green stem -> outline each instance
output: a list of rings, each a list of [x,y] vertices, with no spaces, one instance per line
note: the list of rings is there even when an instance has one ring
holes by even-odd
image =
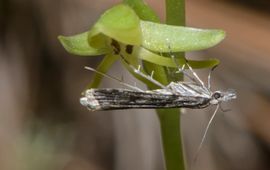
[[[105,73],[110,69],[112,65],[118,58],[118,56],[112,55],[106,55],[100,63],[96,69],[96,70],[100,72]],[[87,89],[90,88],[97,88],[100,84],[104,76],[101,75],[97,73],[95,73],[93,79],[93,81],[88,85]]]
[[[179,109],[171,109],[167,110],[163,109],[157,110],[157,112],[159,117],[161,129],[162,138],[163,146],[164,157],[166,164],[166,169],[169,170],[183,170],[185,169],[185,165],[181,140],[180,119],[180,114]]]
[[[185,26],[185,0],[166,0],[166,23],[170,25]]]
[[[160,122],[162,139],[163,143],[164,156],[166,164],[166,170],[185,170],[185,162],[181,137],[180,118],[180,109],[171,109],[169,110],[157,110]],[[178,25],[185,26],[185,0],[166,0],[166,23],[172,25]],[[170,74],[167,74],[168,81],[174,79],[174,77],[171,77]],[[184,57],[185,53],[174,54],[180,57]],[[183,81],[183,75],[181,75],[182,79]]]
[[[181,139],[180,118],[180,109],[160,109],[156,111],[160,121],[161,132],[163,147],[164,157],[167,170],[185,170],[185,163],[184,159]],[[166,23],[172,25],[185,25],[185,9],[184,0],[166,0]],[[171,70],[167,71],[165,67],[160,66],[144,61],[143,65],[146,72],[151,73],[151,71],[155,71],[154,78],[163,84],[167,84],[175,79],[175,75],[170,74],[175,72],[175,70]],[[143,0],[122,0],[127,4],[131,6],[136,12],[139,16],[142,19],[154,22],[159,22],[159,20],[151,9],[145,4]],[[184,53],[177,53],[176,56],[184,57]],[[183,81],[183,75],[178,75]],[[151,89],[154,87],[147,87]]]

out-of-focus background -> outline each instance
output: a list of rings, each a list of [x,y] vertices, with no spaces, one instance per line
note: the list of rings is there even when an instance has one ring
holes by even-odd
[[[91,26],[106,9],[120,1],[114,0],[80,0],[76,1],[64,0],[1,0],[0,13],[0,139],[0,170],[164,170],[159,130],[158,120],[153,110],[137,110],[90,113],[79,104],[79,98],[83,89],[91,79],[91,73],[82,68],[86,65],[95,67],[102,57],[79,57],[68,54],[59,43],[56,37],[60,35],[71,35],[88,30]],[[186,114],[182,116],[182,128],[188,166],[199,170],[265,170],[270,169],[270,46],[270,3],[266,0],[186,0],[186,11],[187,25],[202,28],[221,28],[227,32],[227,38],[219,45],[206,51],[190,53],[186,56],[193,58],[215,57],[221,60],[221,64],[213,73],[212,83],[215,89],[235,88],[238,94],[238,99],[222,107],[233,109],[229,112],[219,113],[212,124],[196,163],[192,162],[204,130],[214,108],[202,110],[186,110]],[[126,81],[132,82],[136,81],[116,63],[111,70],[110,74],[124,76]],[[164,1],[147,0],[148,2],[163,19],[164,17]],[[104,79],[103,87],[120,87],[117,83]],[[207,71],[198,73],[204,78]]]

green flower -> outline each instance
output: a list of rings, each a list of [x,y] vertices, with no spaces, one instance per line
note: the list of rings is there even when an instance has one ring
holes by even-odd
[[[142,61],[146,61],[161,66],[175,68],[178,66],[182,66],[186,61],[184,57],[178,57],[176,60],[177,64],[169,57],[172,53],[181,52],[193,51],[206,49],[219,43],[225,36],[224,31],[220,30],[201,29],[161,24],[142,20],[138,17],[134,10],[127,5],[123,4],[119,4],[106,11],[89,31],[73,36],[65,37],[59,35],[59,39],[66,50],[71,53],[82,56],[97,56],[106,55],[97,68],[98,71],[105,73],[116,60],[121,60],[124,66],[135,76],[151,87],[151,83],[134,73],[129,64],[135,67],[141,64]],[[216,59],[209,59],[201,61],[189,60],[188,61],[192,68],[207,68],[215,66],[220,62]],[[96,74],[93,80],[89,87],[97,87],[100,83],[102,76]]]

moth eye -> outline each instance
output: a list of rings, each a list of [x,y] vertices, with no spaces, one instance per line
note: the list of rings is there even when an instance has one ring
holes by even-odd
[[[217,99],[221,97],[221,94],[219,93],[214,93],[213,96],[216,100]]]

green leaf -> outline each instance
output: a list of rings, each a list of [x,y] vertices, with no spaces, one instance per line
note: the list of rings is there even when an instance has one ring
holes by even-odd
[[[88,32],[86,32],[72,36],[67,37],[65,36],[58,36],[59,41],[60,41],[63,46],[69,53],[82,56],[93,56],[105,54],[108,50],[103,45],[103,48],[95,48],[89,45],[88,42]]]
[[[134,47],[133,55],[138,57],[140,59],[156,64],[162,66],[171,67],[176,68],[177,66],[175,63],[171,58],[167,57],[161,56],[150,51],[146,49],[139,47]],[[210,68],[215,66],[219,64],[219,60],[215,59],[209,59],[200,61],[194,60],[188,60],[190,66],[195,69],[204,68]],[[177,64],[180,66],[184,65],[186,62],[184,58],[178,58],[180,59],[176,59]],[[186,68],[188,68],[187,66]]]
[[[141,43],[141,34],[140,21],[138,17],[134,11],[128,6],[123,4],[120,4],[108,10],[102,15],[98,21],[90,31],[89,34],[89,42],[91,45],[95,43],[92,38],[98,35],[99,34],[103,34],[120,42],[127,44],[136,45],[140,45]]]
[[[144,21],[141,21],[142,39],[143,37],[142,46],[150,50],[157,52],[180,52],[200,50],[209,48],[217,44],[222,40],[223,40],[225,36],[225,32],[221,30],[211,29],[200,29],[187,27],[175,26],[167,25]]]

